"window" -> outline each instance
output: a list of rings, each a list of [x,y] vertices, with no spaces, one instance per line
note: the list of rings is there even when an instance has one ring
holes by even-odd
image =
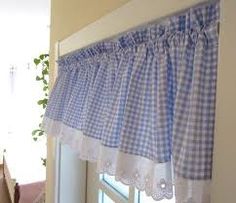
[[[110,176],[106,174],[102,175],[100,175],[98,187],[99,187],[98,198],[98,203],[157,203],[152,197],[148,197],[145,192],[138,191],[138,190],[127,186],[115,180],[114,176]],[[169,200],[165,199],[161,201],[157,201],[163,203],[173,203],[175,202],[174,198]]]

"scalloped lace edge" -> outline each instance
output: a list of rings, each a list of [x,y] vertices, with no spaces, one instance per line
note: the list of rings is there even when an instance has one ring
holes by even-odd
[[[80,159],[97,163],[97,173],[106,173],[115,177],[116,180],[121,182],[126,185],[136,187],[138,190],[146,192],[147,196],[151,196],[154,200],[159,201],[165,199],[169,199],[173,198],[173,187],[175,184],[175,189],[176,203],[210,203],[210,188],[211,180],[190,180],[175,176],[175,181],[172,177],[172,162],[162,163],[156,163],[144,157],[128,154],[118,150],[120,149],[103,146],[98,139],[92,138],[84,135],[81,131],[68,126],[59,121],[56,121],[46,117],[44,117],[43,128],[48,135],[58,138],[62,144],[66,144],[70,146]]]
[[[97,164],[97,173],[106,173],[115,177],[116,180],[121,182],[126,185],[135,187],[141,191],[145,191],[148,196],[152,196],[152,198],[159,201],[163,199],[171,199],[173,196],[173,185],[171,167],[171,162],[163,163],[156,163],[144,157],[124,153],[115,148],[106,147],[102,145],[99,140],[86,136],[80,131],[67,126],[59,121],[55,121],[46,117],[45,116],[43,123],[43,128],[48,135],[53,136],[59,138],[60,142],[68,145],[73,149],[80,159],[98,163]]]

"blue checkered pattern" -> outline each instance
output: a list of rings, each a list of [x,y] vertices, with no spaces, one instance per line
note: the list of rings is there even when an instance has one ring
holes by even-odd
[[[218,40],[217,26],[219,18],[219,3],[210,3],[200,7],[191,9],[179,15],[171,17],[160,23],[153,23],[131,31],[113,39],[103,41],[61,57],[58,62],[59,66],[59,75],[51,93],[45,116],[75,129],[81,130],[87,136],[100,140],[102,145],[118,149],[123,152],[148,158],[157,163],[164,163],[173,159],[175,173],[182,177],[198,180],[211,178],[215,107],[217,58]]]

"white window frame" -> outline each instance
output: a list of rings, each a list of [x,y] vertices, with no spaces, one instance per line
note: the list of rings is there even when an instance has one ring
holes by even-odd
[[[129,187],[129,194],[127,198],[126,198],[120,193],[104,181],[100,179],[99,175],[96,171],[96,164],[94,163],[88,163],[88,167],[87,176],[88,177],[87,182],[87,202],[85,203],[99,203],[99,192],[100,190],[103,192],[116,203],[136,203],[135,198],[137,190],[136,191],[133,187]]]

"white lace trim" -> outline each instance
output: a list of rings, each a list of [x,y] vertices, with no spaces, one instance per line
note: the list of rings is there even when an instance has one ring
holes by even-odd
[[[161,200],[165,198],[170,199],[173,197],[173,190],[171,166],[171,162],[163,163],[156,163],[146,158],[140,156],[132,155],[121,152],[116,148],[111,148],[101,145],[99,140],[86,136],[80,131],[67,126],[58,121],[54,121],[48,118],[44,118],[43,127],[46,133],[49,135],[58,137],[62,143],[67,144],[73,148],[78,155],[80,159],[87,160],[93,162],[97,162],[97,173],[106,173],[115,176],[116,180],[121,182],[127,185],[136,187],[138,190],[145,191],[148,196],[152,196],[153,199],[157,200]]]
[[[116,180],[121,182],[127,185],[136,187],[138,190],[145,191],[147,195],[158,201],[164,199],[171,199],[173,196],[173,185],[175,185],[175,203],[210,203],[210,188],[211,180],[190,180],[175,176],[175,182],[172,178],[172,166],[171,162],[163,163],[156,163],[146,158],[140,156],[127,154],[120,151],[116,148],[111,148],[101,145],[99,140],[86,136],[80,131],[67,126],[59,121],[55,121],[45,117],[43,124],[43,128],[48,135],[58,137],[62,143],[67,144],[74,149],[80,159],[86,160],[97,163],[97,173],[106,173],[115,176]]]

